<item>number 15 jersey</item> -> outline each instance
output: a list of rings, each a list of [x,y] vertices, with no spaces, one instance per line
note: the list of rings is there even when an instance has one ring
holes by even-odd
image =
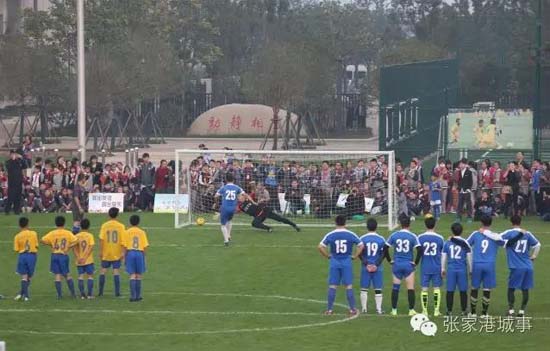
[[[329,251],[331,256],[331,260],[349,260],[351,263],[351,259],[353,252],[353,246],[356,245],[360,247],[364,245],[356,234],[348,230],[344,229],[337,229],[332,231],[325,235],[325,236],[321,242],[320,245],[325,247],[329,247]]]

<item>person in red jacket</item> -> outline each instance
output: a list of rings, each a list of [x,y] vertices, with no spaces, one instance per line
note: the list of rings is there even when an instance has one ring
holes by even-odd
[[[167,165],[167,161],[166,160],[162,160],[159,167],[157,169],[155,175],[155,189],[157,193],[164,193],[167,191],[170,174],[170,170]]]

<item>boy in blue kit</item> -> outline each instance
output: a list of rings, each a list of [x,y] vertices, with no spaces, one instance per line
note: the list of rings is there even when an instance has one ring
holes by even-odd
[[[447,316],[452,314],[454,299],[454,292],[457,286],[460,294],[460,304],[463,317],[467,314],[467,304],[468,274],[472,268],[472,257],[471,248],[467,241],[461,237],[463,230],[461,223],[454,223],[451,227],[453,236],[450,240],[446,241],[443,247],[441,262],[441,275],[447,278],[447,292],[446,296],[447,312]]]
[[[29,220],[25,217],[21,217],[19,220],[20,231],[14,238],[14,249],[18,254],[17,272],[21,278],[21,289],[19,294],[15,298],[16,301],[20,300],[27,301],[29,300],[29,294],[28,289],[31,279],[34,274],[36,264],[38,248],[38,237],[36,232],[32,231],[28,228]]]
[[[362,269],[361,267],[360,300],[362,309],[362,313],[367,313],[368,288],[374,287],[376,310],[378,314],[383,314],[382,305],[383,269],[382,262],[385,257],[389,262],[391,261],[385,239],[376,232],[377,226],[377,222],[373,217],[367,221],[368,233],[359,238],[363,244],[363,250],[361,254]]]
[[[514,308],[515,300],[515,289],[522,289],[522,301],[521,308],[518,312],[518,317],[523,317],[525,314],[525,310],[529,297],[529,290],[533,288],[533,262],[538,255],[541,247],[540,243],[533,234],[520,228],[521,222],[521,216],[514,214],[511,218],[512,228],[495,237],[489,233],[485,233],[487,236],[505,241],[508,266],[509,267],[508,292],[509,316],[514,316],[515,312]]]
[[[432,174],[430,185],[429,183],[430,197],[430,203],[432,210],[433,214],[438,221],[441,213],[441,184],[436,176]]]
[[[330,260],[329,269],[329,277],[328,282],[329,286],[327,300],[327,309],[325,313],[327,315],[333,314],[333,307],[336,295],[336,289],[338,285],[344,285],[349,306],[349,312],[351,316],[356,316],[358,312],[355,307],[355,301],[352,287],[353,279],[353,273],[352,260],[358,257],[361,253],[363,249],[363,244],[356,234],[346,229],[346,217],[342,215],[338,215],[335,220],[336,224],[336,229],[328,233],[319,244],[318,249],[322,256]],[[355,255],[353,255],[353,246],[358,246]]]
[[[239,195],[241,194],[246,195],[240,187],[234,184],[234,174],[228,173],[225,179],[227,183],[218,190],[215,196],[217,205],[217,199],[221,197],[222,201],[220,211],[220,217],[221,229],[224,239],[224,245],[228,246],[231,239],[232,219],[239,203]]]
[[[476,315],[479,288],[483,285],[482,310],[482,316],[486,316],[488,311],[491,293],[491,289],[496,288],[496,258],[499,247],[504,245],[504,242],[500,240],[494,240],[485,235],[485,232],[490,233],[490,227],[492,223],[492,218],[487,215],[482,215],[480,220],[483,228],[471,234],[467,240],[472,248],[473,263],[472,272],[472,287],[470,295],[471,314]]]
[[[430,282],[433,287],[434,317],[440,316],[441,292],[440,288],[442,284],[441,269],[441,255],[444,243],[444,238],[439,234],[434,231],[436,220],[432,215],[425,219],[426,232],[417,236],[422,249],[421,272],[421,296],[422,310],[424,315],[428,315],[428,301]]]
[[[393,275],[393,284],[391,300],[392,308],[391,315],[397,315],[397,305],[401,281],[405,279],[408,292],[409,312],[410,317],[418,313],[414,310],[415,302],[415,292],[414,288],[415,278],[415,268],[422,257],[422,249],[416,235],[409,230],[410,226],[410,218],[407,216],[401,216],[399,219],[402,229],[391,234],[387,241],[386,245],[393,248],[394,254],[392,271]],[[414,258],[414,247],[417,251],[416,260]]]

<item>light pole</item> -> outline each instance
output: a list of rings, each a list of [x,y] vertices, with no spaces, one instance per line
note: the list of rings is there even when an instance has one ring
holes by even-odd
[[[85,86],[85,64],[84,41],[84,0],[77,0],[77,49],[78,65],[77,69],[78,91],[78,119],[77,123],[78,137],[78,147],[80,150],[80,159],[83,163],[86,159],[86,119]]]

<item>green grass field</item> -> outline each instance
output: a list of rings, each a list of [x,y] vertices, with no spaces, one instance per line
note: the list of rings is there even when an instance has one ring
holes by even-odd
[[[536,287],[531,294],[528,314],[533,317],[531,330],[526,332],[462,333],[445,334],[443,318],[433,319],[440,329],[435,337],[427,337],[411,330],[408,317],[361,315],[352,321],[347,318],[344,293],[340,289],[337,298],[338,305],[335,316],[322,316],[325,305],[327,263],[317,252],[316,246],[329,228],[306,229],[301,233],[295,233],[291,228],[277,227],[273,234],[266,234],[247,227],[234,227],[232,248],[223,248],[219,228],[207,226],[176,230],[172,228],[173,219],[171,215],[142,214],[142,225],[147,228],[151,245],[148,258],[148,271],[143,282],[144,300],[140,303],[129,303],[127,297],[117,299],[112,296],[112,278],[107,279],[107,296],[93,300],[55,299],[53,278],[49,273],[49,251],[44,246],[40,249],[37,271],[31,286],[31,302],[15,302],[12,298],[19,289],[19,279],[14,273],[17,255],[12,252],[12,238],[16,231],[16,216],[0,217],[0,292],[7,298],[0,301],[0,340],[5,340],[8,351],[111,350],[130,349],[134,351],[165,350],[362,350],[370,348],[398,350],[517,350],[544,350],[550,342],[550,282],[547,267],[550,263],[547,237],[550,233],[550,226],[534,218],[525,220],[524,227],[532,231],[544,245],[535,268]],[[501,316],[506,310],[506,275],[505,255],[502,250],[499,254],[498,287],[493,293],[490,313]],[[53,222],[54,215],[31,215],[31,223],[42,236]],[[390,270],[386,265],[384,308],[389,312]],[[447,236],[452,217],[440,221],[439,232]],[[399,313],[406,313],[406,291],[401,289]],[[104,216],[92,215],[91,219],[95,235]],[[504,230],[509,223],[497,219],[494,230]],[[422,228],[422,222],[415,222],[413,229],[418,233]],[[468,233],[477,228],[476,223],[465,226]],[[123,291],[128,292],[128,280],[123,276]],[[358,283],[360,268],[356,266],[355,275]],[[458,310],[458,296],[455,296],[455,310]],[[419,292],[416,310],[420,310]],[[374,310],[370,293],[370,311]],[[127,223],[128,214],[122,218]],[[518,292],[517,301],[522,299]]]

